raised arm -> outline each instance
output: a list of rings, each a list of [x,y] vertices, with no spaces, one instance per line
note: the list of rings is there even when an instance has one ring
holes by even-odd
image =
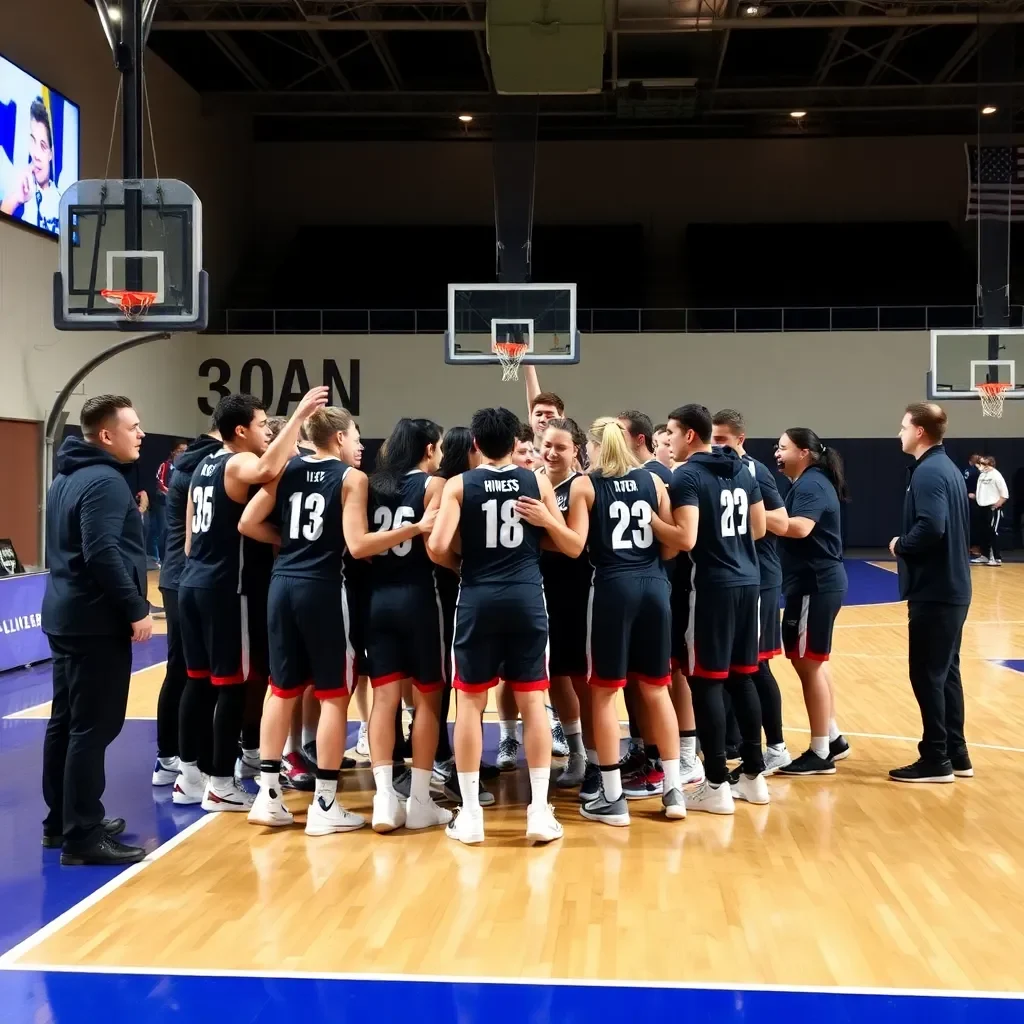
[[[346,545],[353,558],[367,558],[382,554],[398,544],[430,532],[437,514],[435,509],[427,509],[422,519],[415,523],[406,524],[392,530],[372,532],[368,529],[367,510],[369,489],[367,474],[353,468],[346,473],[342,488],[342,512],[343,532]]]
[[[458,475],[447,481],[442,492],[439,511],[432,530],[426,541],[427,552],[432,561],[441,565],[449,565],[449,560],[453,555],[453,544],[456,539],[461,513],[461,504],[463,493],[462,475]]]
[[[263,486],[246,505],[238,525],[239,532],[245,536],[260,542],[280,547],[281,543],[280,530],[265,521],[272,513],[276,503],[276,492],[280,477]]]

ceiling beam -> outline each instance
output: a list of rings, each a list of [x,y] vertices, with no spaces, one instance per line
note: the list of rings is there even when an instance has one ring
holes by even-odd
[[[153,31],[174,32],[202,31],[261,32],[307,32],[312,29],[319,32],[418,31],[470,31],[481,32],[486,30],[485,22],[462,20],[382,20],[366,21],[355,19],[314,20],[310,22],[274,19],[258,20],[249,18],[242,20],[227,20],[221,19],[204,21],[170,20],[159,20],[153,22]]]
[[[956,51],[937,74],[934,80],[936,84],[947,82],[957,74],[978,49],[979,43],[979,31],[976,29],[968,34]]]
[[[895,31],[877,56],[874,63],[867,76],[865,82],[867,86],[873,85],[886,67],[890,66],[890,61],[893,55],[902,43],[909,29],[901,28]]]
[[[239,45],[230,35],[220,32],[208,32],[209,38],[236,68],[256,89],[265,90],[270,88],[269,82],[260,70],[244,52]]]
[[[379,31],[372,29],[367,29],[367,33],[373,48],[394,90],[398,91],[402,89],[402,78],[396,62],[385,39]],[[374,4],[361,5],[355,11],[357,18],[365,24],[377,20]]]
[[[343,90],[350,91],[351,85],[338,66],[338,60],[329,51],[317,32],[312,29],[307,29],[307,37],[319,55],[322,62],[321,66],[327,70]],[[301,0],[289,0],[302,19],[308,23],[310,20],[309,15]]]
[[[814,85],[821,85],[826,79],[841,48],[849,28],[844,26],[833,29],[820,59],[812,81]],[[849,16],[855,16],[860,7],[852,0],[848,0],[843,9],[845,14]]]
[[[483,32],[474,32],[474,40],[480,61],[482,71],[486,80],[489,92],[495,92],[493,77],[485,43],[485,36]],[[475,15],[472,3],[466,2],[464,5],[466,13],[470,19],[474,19]]]

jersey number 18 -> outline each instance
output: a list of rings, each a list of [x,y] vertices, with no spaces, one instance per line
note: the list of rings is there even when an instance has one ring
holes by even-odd
[[[494,498],[483,503],[481,507],[485,516],[485,547],[492,550],[499,546],[510,549],[518,547],[522,543],[524,534],[521,520],[515,509],[516,499],[509,499],[502,502],[499,509],[498,499]]]

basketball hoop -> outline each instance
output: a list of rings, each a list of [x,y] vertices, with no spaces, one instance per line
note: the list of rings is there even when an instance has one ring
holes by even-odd
[[[1001,419],[1003,412],[1005,393],[1011,389],[1012,385],[1005,382],[988,382],[975,385],[981,401],[983,416]]]
[[[111,305],[118,306],[127,320],[137,320],[144,316],[158,297],[158,292],[109,289],[102,289],[100,295]]]
[[[508,342],[499,342],[494,345],[496,354],[502,367],[502,382],[518,381],[518,371],[528,348],[528,344]]]

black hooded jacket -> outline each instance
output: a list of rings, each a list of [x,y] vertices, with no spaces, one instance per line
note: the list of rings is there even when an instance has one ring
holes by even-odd
[[[61,444],[56,461],[57,472],[48,494],[46,551],[49,575],[42,608],[42,629],[49,635],[123,635],[130,632],[130,624],[149,615],[142,516],[124,474],[122,465],[110,454],[78,437],[69,437]]]

